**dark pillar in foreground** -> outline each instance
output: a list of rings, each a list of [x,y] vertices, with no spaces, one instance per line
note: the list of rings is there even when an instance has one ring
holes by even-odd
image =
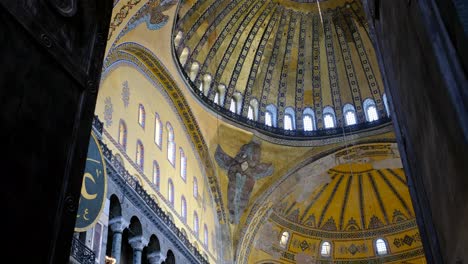
[[[468,116],[467,112],[468,96],[468,88],[466,70],[466,56],[468,49],[458,11],[451,0],[364,0],[370,20],[370,25],[375,28],[375,40],[388,95],[392,105],[392,114],[412,198],[427,258],[429,263],[468,263]]]
[[[9,240],[3,248],[2,258],[11,262],[20,262],[29,258],[38,263],[68,263],[72,237],[96,98],[112,7],[112,0],[0,0],[0,114],[2,157],[0,164],[3,172],[0,195],[2,214],[3,236]]]

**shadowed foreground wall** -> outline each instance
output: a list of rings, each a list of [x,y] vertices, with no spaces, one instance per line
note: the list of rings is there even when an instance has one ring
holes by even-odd
[[[463,263],[468,261],[468,227],[466,223],[468,219],[468,196],[467,159],[468,155],[467,140],[467,86],[466,73],[461,66],[460,57],[452,45],[452,41],[459,42],[459,38],[453,41],[446,32],[445,26],[438,14],[438,7],[431,1],[406,1],[401,0],[389,1],[371,1],[365,1],[375,29],[377,43],[388,92],[391,97],[393,113],[400,149],[408,177],[408,181],[424,244],[428,263]]]

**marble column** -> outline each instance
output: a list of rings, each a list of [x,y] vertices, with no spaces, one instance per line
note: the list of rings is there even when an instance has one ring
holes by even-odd
[[[111,219],[109,222],[109,226],[112,231],[113,231],[112,246],[111,256],[116,260],[115,264],[120,264],[121,251],[122,243],[122,235],[123,231],[127,226],[127,224],[123,217],[118,217]]]
[[[155,252],[149,253],[147,257],[149,264],[161,264],[164,260],[165,262],[165,256],[159,251]]]
[[[141,264],[142,256],[142,251],[144,247],[146,244],[142,236],[137,236],[129,239],[129,243],[131,246],[133,250],[133,264]]]

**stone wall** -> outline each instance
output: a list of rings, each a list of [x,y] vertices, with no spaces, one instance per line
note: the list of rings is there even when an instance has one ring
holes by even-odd
[[[467,84],[466,73],[462,68],[461,58],[454,46],[446,30],[434,1],[424,0],[417,1],[405,0],[378,1],[364,0],[370,20],[370,26],[375,28],[375,40],[384,77],[387,93],[391,102],[391,111],[412,197],[425,248],[428,263],[462,263],[468,260],[468,202],[468,162],[467,131],[468,121],[467,106]]]

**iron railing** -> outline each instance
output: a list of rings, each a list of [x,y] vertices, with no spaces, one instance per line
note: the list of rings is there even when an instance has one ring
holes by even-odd
[[[75,237],[73,237],[72,241],[71,254],[70,254],[78,263],[85,264],[95,264],[95,253],[83,243],[78,239]]]

